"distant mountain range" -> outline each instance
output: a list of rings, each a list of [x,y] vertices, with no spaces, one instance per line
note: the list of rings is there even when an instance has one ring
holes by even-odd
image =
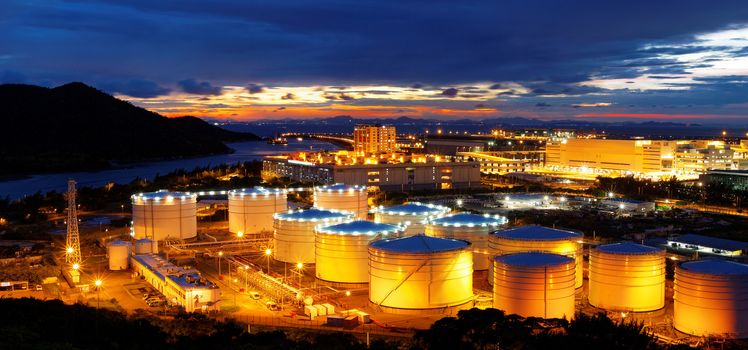
[[[230,131],[212,125],[196,117],[168,118],[118,99],[82,83],[71,83],[54,88],[12,84],[0,85],[0,176],[6,176],[41,172],[86,170],[106,168],[113,161],[136,161],[184,157],[232,152],[223,142],[260,139],[256,134]]]
[[[655,138],[710,137],[719,137],[722,129],[718,126],[664,121],[609,121],[587,120],[545,120],[517,117],[507,117],[478,120],[474,119],[462,119],[442,120],[413,118],[404,116],[389,118],[356,118],[349,116],[334,116],[336,117],[309,119],[267,119],[242,122],[228,120],[206,119],[214,122],[221,123],[224,128],[236,131],[250,130],[264,136],[271,136],[276,132],[326,132],[351,133],[354,125],[363,123],[374,124],[390,124],[398,127],[398,132],[421,133],[426,129],[433,131],[438,128],[462,132],[488,132],[493,128],[501,128],[511,130],[527,128],[572,129],[579,131],[603,131],[612,136],[625,137],[637,136]],[[733,128],[732,136],[745,134],[748,130],[741,131]]]

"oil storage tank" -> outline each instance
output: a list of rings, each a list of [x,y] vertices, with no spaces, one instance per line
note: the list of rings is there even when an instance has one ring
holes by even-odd
[[[525,317],[562,318],[570,319],[574,317],[575,305],[575,260],[569,256],[547,253],[531,252],[529,253],[516,253],[498,256],[494,258],[493,307],[497,309],[503,310],[508,314],[515,314]]]
[[[657,310],[664,307],[665,289],[665,251],[661,249],[628,242],[623,242],[598,246],[590,252],[589,269],[589,286],[588,301],[593,306],[608,310],[641,312]]]
[[[699,336],[713,336],[731,338],[748,338],[748,265],[725,260],[718,260],[702,260],[686,262],[676,265],[674,287],[674,316],[673,323],[675,328],[684,333]]]
[[[107,253],[108,257],[109,269],[114,271],[119,270],[126,270],[129,266],[129,259],[131,251],[131,243],[119,240],[111,241],[107,246]]]
[[[488,245],[489,253],[492,257],[505,254],[521,252],[542,252],[566,255],[574,258],[576,263],[576,288],[582,287],[583,279],[583,258],[581,241],[583,238],[583,234],[579,232],[552,228],[536,225],[527,225],[523,226],[501,230],[492,233],[489,237]],[[489,270],[488,282],[493,284],[492,267]]]
[[[362,220],[356,220],[348,222],[330,225],[317,225],[315,238],[316,276],[321,280],[338,283],[350,283],[361,284],[369,282],[368,262],[369,264],[368,246],[370,242],[399,235],[402,230],[400,226],[378,223]]]
[[[445,215],[451,210],[447,207],[438,205],[415,202],[410,203],[386,207],[381,206],[375,209],[375,221],[382,223],[402,225],[406,227],[404,234],[409,235],[423,234],[425,231],[425,223],[430,219]]]
[[[370,302],[388,312],[398,313],[441,312],[462,307],[468,307],[473,298],[472,277],[472,255],[469,242],[459,240],[416,235],[405,237],[379,240],[369,244],[369,266],[370,275],[369,298]]]
[[[165,190],[155,192],[138,194],[131,196],[134,239],[149,238],[160,241],[167,238],[180,239],[186,239],[195,237],[197,233],[196,206],[197,197],[194,193],[172,192]]]
[[[366,186],[356,185],[348,185],[340,183],[332,185],[318,186],[314,187],[314,207],[322,209],[328,209],[353,212],[357,218],[363,219],[367,219],[369,209],[368,206],[368,194]]]
[[[291,211],[284,213],[278,213],[274,215],[274,247],[272,253],[275,260],[291,263],[304,263],[306,264],[315,262],[315,227],[320,224],[332,224],[351,219],[353,214],[349,212],[327,210],[315,208],[305,210]]]
[[[250,234],[273,230],[273,214],[287,211],[287,203],[286,192],[282,189],[276,189],[260,187],[255,187],[248,189],[244,189],[232,190],[228,192],[228,211],[229,231],[233,233],[242,232],[246,234]]]
[[[135,255],[152,254],[158,254],[158,242],[150,239],[145,238],[141,239],[135,241],[134,253]]]
[[[473,267],[475,271],[486,270],[490,267],[490,260],[488,252],[488,239],[489,233],[495,230],[508,221],[505,217],[497,215],[482,215],[467,213],[459,213],[429,220],[425,227],[425,234],[429,236],[438,237],[459,239],[468,241],[472,243],[473,257]]]

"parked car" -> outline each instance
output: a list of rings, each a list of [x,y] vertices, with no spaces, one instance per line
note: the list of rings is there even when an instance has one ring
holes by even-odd
[[[35,286],[35,290],[38,291],[43,291],[43,289],[42,285],[38,284],[36,285]]]
[[[250,298],[254,300],[258,300],[262,298],[262,296],[257,292],[252,291],[254,292],[249,292]]]

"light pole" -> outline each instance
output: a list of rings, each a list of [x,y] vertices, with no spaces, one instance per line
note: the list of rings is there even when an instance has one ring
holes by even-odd
[[[298,271],[299,281],[299,288],[301,288],[302,284],[301,285],[302,278],[302,274],[303,264],[302,262],[298,262],[296,265]]]
[[[269,248],[265,250],[265,253],[267,261],[267,274],[270,275],[270,262],[269,262],[271,254],[272,254],[272,250]]]
[[[245,265],[244,268],[244,272],[245,286],[244,291],[246,292],[248,288],[248,272],[249,266]]]
[[[97,295],[97,309],[100,308],[100,290],[103,283],[101,279],[96,279],[94,283],[96,287]]]
[[[224,252],[220,251],[218,253],[218,268],[219,278],[221,278],[221,259],[223,255],[223,253]]]

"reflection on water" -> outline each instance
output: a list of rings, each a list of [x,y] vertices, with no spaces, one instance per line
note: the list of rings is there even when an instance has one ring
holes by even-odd
[[[304,150],[336,150],[337,146],[322,141],[310,140],[299,141],[295,139],[289,139],[287,145],[271,145],[263,141],[237,142],[228,145],[236,151],[234,153],[221,155],[175,160],[131,164],[121,168],[100,171],[61,173],[35,175],[23,179],[0,182],[0,197],[18,198],[38,192],[59,191],[65,191],[67,180],[71,178],[77,180],[79,187],[92,186],[102,186],[109,182],[122,183],[128,183],[137,177],[151,179],[160,174],[165,174],[178,169],[190,170],[197,167],[214,166],[225,164],[233,164],[241,162],[260,159],[264,156]]]

